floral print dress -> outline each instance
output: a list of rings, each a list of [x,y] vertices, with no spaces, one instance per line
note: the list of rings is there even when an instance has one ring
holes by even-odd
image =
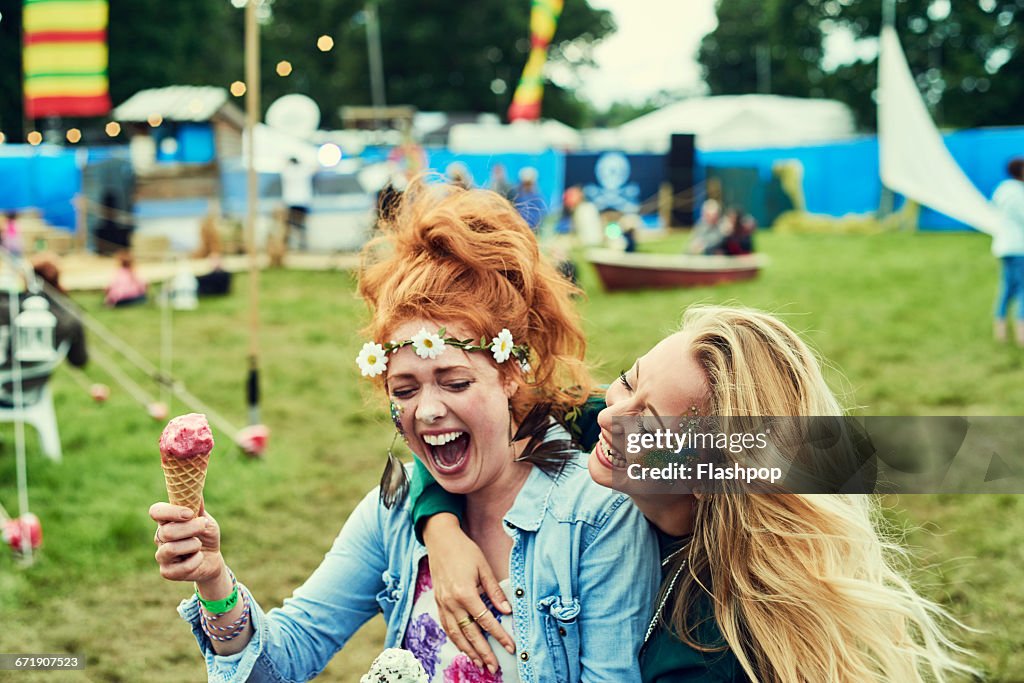
[[[485,668],[479,668],[449,640],[441,626],[435,600],[428,558],[424,557],[419,565],[410,622],[406,630],[404,648],[412,652],[427,673],[430,683],[520,683],[516,659],[491,637],[486,636],[499,664],[498,671],[493,675]],[[505,615],[492,606],[485,596],[484,601],[495,617],[506,629],[511,631],[506,624],[511,624],[511,615]],[[512,583],[506,579],[499,584],[507,594]]]

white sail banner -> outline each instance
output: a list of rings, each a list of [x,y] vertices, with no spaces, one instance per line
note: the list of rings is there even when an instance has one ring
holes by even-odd
[[[936,211],[940,212],[989,234],[999,231],[1001,216],[967,177],[950,154],[932,120],[918,90],[894,28],[885,25],[881,34],[881,51],[879,63],[878,121],[881,180],[886,187]]]

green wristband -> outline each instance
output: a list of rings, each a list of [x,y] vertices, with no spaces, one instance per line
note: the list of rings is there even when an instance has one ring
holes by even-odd
[[[237,583],[232,573],[232,592],[228,597],[221,600],[209,601],[202,598],[196,585],[195,594],[200,604],[211,614],[218,615],[229,612],[237,605],[239,596]]]

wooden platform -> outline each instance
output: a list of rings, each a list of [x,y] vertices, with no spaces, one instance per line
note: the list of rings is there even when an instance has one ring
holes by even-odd
[[[80,253],[60,257],[61,283],[67,291],[100,291],[106,288],[118,266],[116,258]],[[302,270],[346,270],[358,267],[359,255],[352,253],[303,253],[291,252],[285,255],[284,265],[288,268]],[[156,283],[172,278],[178,271],[180,260],[167,260],[160,262],[137,262],[136,269],[140,276],[149,283]],[[249,259],[245,254],[222,257],[223,268],[231,272],[247,271],[249,267]],[[198,275],[210,271],[209,259],[186,259],[194,275]],[[269,266],[269,258],[261,254],[260,261],[262,269]]]

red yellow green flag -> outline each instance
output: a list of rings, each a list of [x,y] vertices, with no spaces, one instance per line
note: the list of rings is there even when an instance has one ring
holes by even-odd
[[[563,6],[564,0],[532,0],[530,24],[531,32],[531,50],[509,109],[508,116],[510,121],[519,120],[537,120],[540,116],[543,91],[543,68],[547,60],[548,48],[554,34]]]
[[[108,3],[104,0],[25,0],[23,18],[23,53],[25,114],[31,119],[54,116],[101,116],[111,110],[107,78],[108,56],[107,39]]]

